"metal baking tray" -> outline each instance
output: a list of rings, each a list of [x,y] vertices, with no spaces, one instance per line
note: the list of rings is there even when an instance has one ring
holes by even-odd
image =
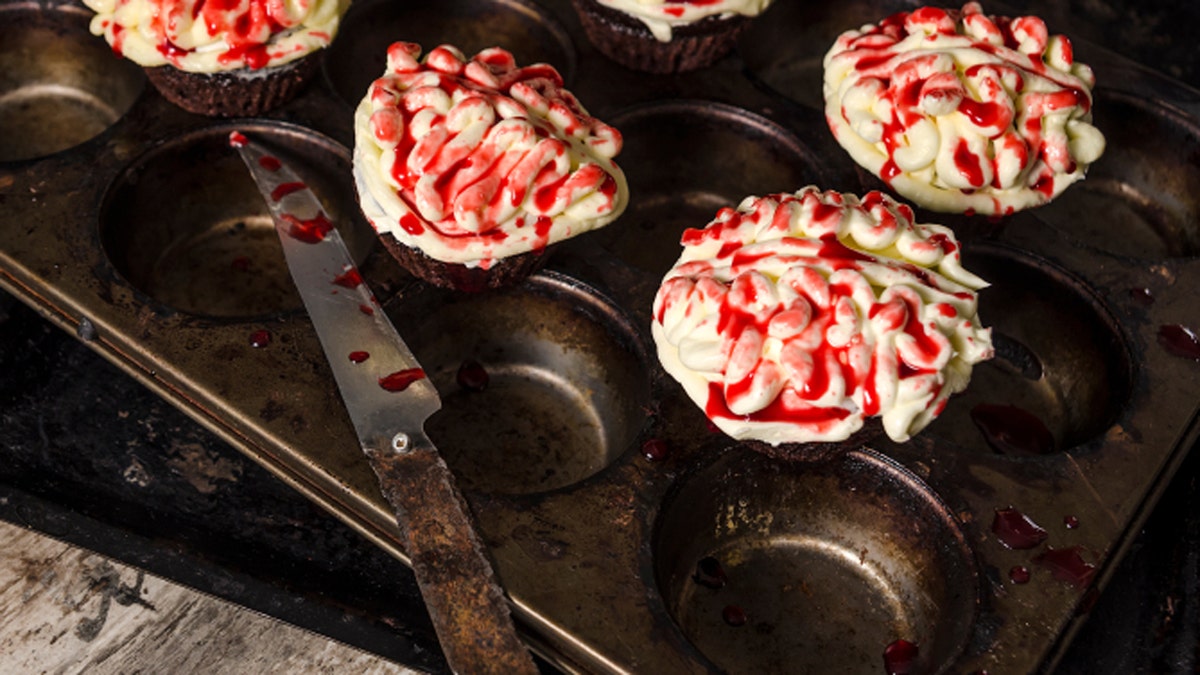
[[[567,0],[356,0],[315,81],[298,100],[260,119],[223,121],[188,115],[157,96],[140,72],[87,32],[89,12],[73,2],[0,0],[0,285],[402,561],[392,517],[357,446],[315,335],[292,288],[260,197],[225,141],[232,128],[255,132],[300,168],[342,226],[367,279],[447,402],[429,430],[464,486],[528,643],[562,670],[590,672],[881,672],[887,649],[901,640],[915,644],[921,672],[1022,672],[1051,669],[1195,438],[1200,378],[1185,328],[1194,328],[1200,252],[1200,99],[1194,91],[1103,49],[1077,41],[1075,54],[1097,73],[1095,117],[1110,146],[1088,176],[1048,207],[998,220],[919,213],[919,221],[950,224],[963,242],[966,266],[993,283],[979,299],[983,322],[994,327],[998,352],[932,426],[907,445],[883,441],[819,463],[780,463],[750,451],[716,432],[657,364],[648,335],[650,305],[659,280],[677,256],[679,234],[747,195],[794,190],[807,184],[860,193],[884,186],[855,167],[830,138],[820,106],[820,59],[838,33],[911,5],[902,2],[778,3],[742,38],[738,54],[705,71],[677,76],[643,76],[613,65],[593,51]],[[523,62],[554,63],[591,112],[622,130],[632,203],[617,224],[557,246],[544,270],[516,289],[482,295],[456,295],[418,284],[389,259],[357,212],[349,171],[352,107],[383,69],[385,45],[399,39],[476,50],[499,43]],[[1021,419],[1014,409],[1038,416],[1050,437],[997,443]],[[459,367],[474,360],[491,376],[483,392],[457,384]],[[975,422],[992,410],[992,444]],[[1032,536],[1023,516],[1040,525],[1045,537]]]

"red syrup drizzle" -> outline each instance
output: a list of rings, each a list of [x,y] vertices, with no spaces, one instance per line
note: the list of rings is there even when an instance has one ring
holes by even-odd
[[[481,363],[473,359],[467,359],[462,362],[456,374],[456,382],[461,389],[471,392],[481,392],[486,389],[490,381],[490,375]]]
[[[317,244],[324,240],[333,227],[331,222],[322,214],[317,214],[314,218],[307,220],[302,220],[286,212],[279,217],[290,225],[286,233],[293,238],[304,243]]]
[[[1031,549],[1042,543],[1048,537],[1047,532],[1015,508],[996,509],[992,525],[992,531],[1003,545],[1010,549],[1017,550]]]
[[[358,364],[362,363],[369,359],[370,356],[368,352],[364,351],[353,351],[348,356],[349,360],[353,363]]]
[[[272,337],[271,333],[265,329],[261,329],[251,333],[249,340],[250,345],[255,348],[263,348],[270,344]]]
[[[1015,584],[1025,584],[1029,582],[1031,578],[1030,570],[1027,567],[1018,565],[1011,568],[1009,572],[1010,581]]]
[[[1060,549],[1048,548],[1033,559],[1034,562],[1049,570],[1056,579],[1073,584],[1078,587],[1084,587],[1091,581],[1096,569],[1094,565],[1083,560],[1079,545]]]
[[[1003,455],[1043,455],[1052,452],[1056,446],[1053,435],[1039,418],[1031,413],[1020,408],[1010,405],[982,403],[974,407],[970,412],[971,419],[984,436],[989,446],[997,453]]]
[[[379,385],[384,389],[390,392],[400,392],[405,390],[413,383],[425,378],[426,375],[422,368],[417,367],[401,370],[379,379]]]
[[[888,675],[910,675],[916,671],[916,663],[919,652],[918,646],[914,643],[901,639],[899,639],[887,645],[883,653],[884,668]]]
[[[719,589],[724,587],[728,582],[726,574],[720,562],[715,557],[707,556],[698,561],[694,572],[692,576],[692,580],[699,585],[712,589]]]
[[[722,618],[727,625],[734,627],[740,627],[746,624],[748,619],[747,615],[744,609],[737,605],[731,605],[724,606],[722,613]]]
[[[642,444],[641,449],[642,456],[649,461],[654,462],[662,461],[668,458],[670,454],[670,448],[666,441],[660,438],[652,438],[647,440]]]
[[[1175,356],[1200,362],[1200,338],[1192,329],[1176,324],[1159,326],[1158,335],[1158,343],[1169,353]]]

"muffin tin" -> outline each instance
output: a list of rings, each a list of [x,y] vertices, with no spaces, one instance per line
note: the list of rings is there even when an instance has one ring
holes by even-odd
[[[919,213],[918,221],[951,224],[964,244],[965,266],[993,283],[980,296],[980,315],[994,330],[997,352],[933,425],[907,445],[881,441],[822,462],[781,464],[716,433],[658,364],[648,333],[650,305],[659,280],[678,254],[678,234],[745,196],[814,185],[858,193],[883,186],[857,168],[831,139],[820,108],[821,57],[839,32],[910,6],[902,2],[778,3],[742,39],[738,54],[707,70],[674,77],[635,74],[605,61],[585,40],[568,1],[450,0],[436,4],[391,0],[357,0],[323,61],[323,74],[299,99],[261,119],[221,121],[186,114],[160,99],[141,74],[86,31],[90,12],[71,2],[2,1],[0,14],[0,284],[402,561],[393,521],[361,453],[254,186],[224,142],[233,128],[259,137],[298,168],[334,216],[376,294],[441,392],[446,405],[427,427],[464,487],[528,643],[563,670],[594,672],[876,672],[911,643],[919,672],[1022,672],[1051,669],[1180,461],[1196,440],[1197,347],[1180,328],[1195,328],[1200,168],[1200,101],[1195,92],[1105,50],[1076,41],[1076,54],[1097,72],[1096,119],[1110,146],[1088,176],[1048,207],[998,220]],[[418,284],[390,260],[358,213],[349,172],[352,108],[383,66],[383,48],[397,39],[458,45],[469,53],[498,42],[523,62],[553,62],[590,111],[623,131],[632,202],[618,223],[556,247],[544,270],[519,287],[485,295],[457,295]],[[489,377],[482,392],[459,372],[478,364]]]

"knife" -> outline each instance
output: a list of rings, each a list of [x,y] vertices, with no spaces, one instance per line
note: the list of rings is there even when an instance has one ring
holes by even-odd
[[[395,515],[403,544],[450,668],[459,673],[537,673],[537,669],[517,635],[505,597],[474,528],[470,512],[448,468],[424,430],[425,420],[442,407],[438,393],[379,305],[359,273],[339,233],[310,188],[282,161],[239,131],[231,132],[228,143],[239,152],[267,203],[293,279],[311,319],[364,452]]]

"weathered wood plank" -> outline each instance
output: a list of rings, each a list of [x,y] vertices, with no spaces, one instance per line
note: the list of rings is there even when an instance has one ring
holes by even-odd
[[[201,673],[224,674],[261,673],[410,673],[414,671],[348,646],[47,537],[0,520],[0,673]]]

